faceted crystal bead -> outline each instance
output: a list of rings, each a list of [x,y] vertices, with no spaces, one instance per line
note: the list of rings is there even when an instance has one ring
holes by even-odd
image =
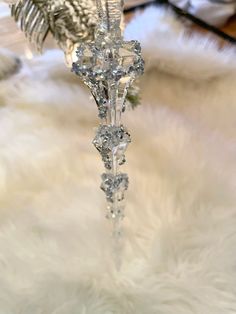
[[[77,56],[78,58],[77,62],[73,63],[73,71],[78,75],[82,77],[86,83],[92,87],[94,83],[98,81],[111,80],[119,81],[122,78],[126,78],[126,80],[133,78],[142,74],[144,70],[144,62],[141,56],[141,51],[139,43],[136,41],[125,42],[127,41],[116,42],[111,41],[110,44],[107,38],[103,38],[104,42],[100,41],[97,45],[89,44],[81,44],[77,51]]]
[[[124,217],[124,206],[122,205],[114,206],[114,204],[113,203],[109,203],[108,207],[107,208],[107,213],[106,218],[115,220],[119,219],[123,219]]]
[[[106,168],[110,170],[113,164],[114,157],[120,166],[125,162],[125,158],[124,154],[130,142],[131,142],[130,135],[123,125],[119,126],[105,125],[100,125],[97,131],[97,133],[93,141],[94,145],[101,155]]]
[[[120,47],[119,50],[119,55],[120,65],[122,69],[123,69],[125,73],[135,77],[140,75],[143,74],[144,70],[144,62],[141,56],[141,47],[138,41],[124,41]]]
[[[105,173],[103,174],[102,175],[102,180],[101,189],[105,192],[106,196],[108,202],[113,203],[122,201],[124,198],[124,193],[128,188],[129,182],[127,174],[121,173],[114,175],[109,173]]]
[[[96,102],[98,109],[98,114],[99,118],[104,119],[108,116],[107,115],[109,105],[109,101],[108,99],[106,90],[102,84],[100,83],[101,84],[97,84],[97,88],[92,89],[92,93]]]

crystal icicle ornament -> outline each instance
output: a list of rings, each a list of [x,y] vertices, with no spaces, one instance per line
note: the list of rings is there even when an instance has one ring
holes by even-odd
[[[77,51],[77,61],[73,63],[73,70],[83,81],[90,89],[98,108],[98,114],[101,120],[101,123],[94,138],[93,143],[101,155],[103,161],[107,172],[102,175],[102,181],[101,188],[104,192],[108,203],[107,210],[107,218],[112,219],[115,227],[114,234],[118,236],[119,232],[118,227],[124,216],[124,206],[123,202],[125,192],[128,188],[129,181],[127,174],[119,172],[119,166],[125,162],[125,152],[128,146],[131,141],[129,133],[121,122],[121,118],[122,114],[125,110],[125,101],[128,89],[136,78],[144,72],[144,62],[141,56],[141,48],[139,42],[135,41],[124,41],[120,27],[123,4],[121,0],[97,0],[97,4],[99,20],[96,31],[94,42],[81,44]]]

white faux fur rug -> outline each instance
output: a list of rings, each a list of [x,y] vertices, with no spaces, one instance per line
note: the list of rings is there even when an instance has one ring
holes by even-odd
[[[96,107],[86,90],[80,85],[76,77],[65,68],[62,55],[55,51],[27,63],[19,74],[6,81],[0,81],[0,241],[0,314],[236,314],[236,58],[235,51],[228,49],[217,51],[215,44],[199,37],[191,38],[184,36],[182,27],[171,14],[160,9],[150,8],[127,27],[127,37],[138,38],[143,44],[147,70],[141,81],[143,104],[135,110],[126,113],[125,123],[131,131],[133,142],[128,151],[126,168],[131,180],[124,223],[126,240],[121,271],[117,273],[111,255],[111,246],[108,223],[104,218],[105,199],[99,188],[103,168],[100,158],[91,143],[98,121]]]

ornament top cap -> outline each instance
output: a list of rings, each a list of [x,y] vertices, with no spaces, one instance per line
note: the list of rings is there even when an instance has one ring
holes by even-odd
[[[115,28],[120,27],[122,14],[123,8],[123,0],[96,0],[99,18],[104,27],[105,25],[108,31]]]

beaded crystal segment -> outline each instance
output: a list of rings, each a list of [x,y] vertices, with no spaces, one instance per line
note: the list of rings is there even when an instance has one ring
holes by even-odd
[[[119,126],[111,125],[100,125],[98,129],[95,137],[93,143],[94,145],[100,153],[106,169],[111,170],[113,165],[113,156],[116,156],[116,159],[119,166],[125,163],[125,156],[124,154],[126,150],[129,143],[131,142],[130,135],[127,130],[122,126],[124,125]]]
[[[136,78],[144,72],[144,62],[141,56],[141,48],[139,42],[135,41],[124,41],[121,30],[121,20],[123,5],[122,1],[118,0],[97,0],[97,4],[99,20],[96,31],[94,42],[81,44],[77,51],[77,61],[73,63],[73,70],[83,81],[90,89],[98,108],[98,113],[101,123],[97,130],[93,143],[96,148],[100,153],[106,169],[106,173],[102,174],[102,181],[101,188],[104,192],[108,203],[107,210],[107,217],[117,223],[124,217],[124,206],[123,202],[125,192],[128,188],[129,181],[127,174],[119,172],[119,166],[125,163],[125,152],[131,140],[130,135],[126,128],[121,124],[121,118],[126,108],[125,101],[128,89]]]

